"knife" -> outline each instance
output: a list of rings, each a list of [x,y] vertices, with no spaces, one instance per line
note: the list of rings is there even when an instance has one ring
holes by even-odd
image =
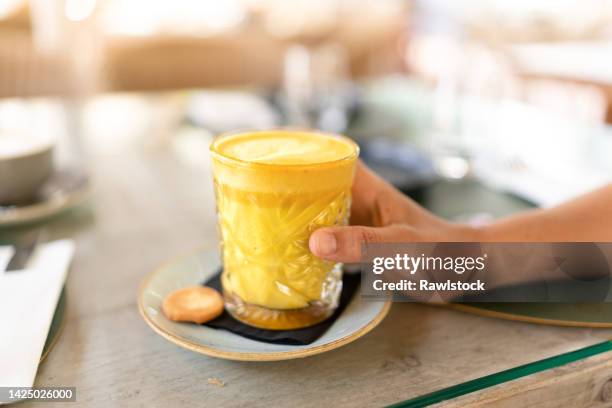
[[[5,272],[12,272],[21,270],[25,269],[28,263],[36,249],[38,245],[41,241],[42,233],[37,233],[32,236],[30,236],[15,245],[14,249],[14,253],[6,268]]]

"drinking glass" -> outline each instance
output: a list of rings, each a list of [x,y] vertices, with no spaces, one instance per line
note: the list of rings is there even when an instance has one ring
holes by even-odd
[[[356,144],[346,137],[311,131],[281,130],[234,133],[218,137],[211,145],[212,163],[223,263],[222,284],[227,311],[239,320],[255,327],[280,330],[301,328],[315,324],[329,317],[337,306],[342,285],[340,264],[319,259],[310,252],[308,243],[311,233],[319,227],[346,225],[349,217],[353,177],[359,150]],[[309,147],[308,143],[338,143],[341,152],[335,156],[322,152],[328,159],[305,154],[283,159],[276,158],[273,162],[252,161],[240,159],[224,150],[228,143],[235,146],[248,140],[250,149],[270,148],[269,143],[280,136],[285,143]]]

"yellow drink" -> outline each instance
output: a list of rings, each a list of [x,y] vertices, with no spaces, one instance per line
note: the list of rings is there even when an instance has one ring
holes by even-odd
[[[342,283],[340,265],[317,258],[308,250],[309,235],[320,226],[346,225],[350,209],[351,189],[358,148],[350,139],[316,132],[285,130],[273,130],[234,134],[217,138],[211,146],[216,198],[222,244],[224,271],[222,279],[227,309],[233,316],[250,325],[271,329],[289,329],[308,326],[323,320],[331,314],[337,305]]]

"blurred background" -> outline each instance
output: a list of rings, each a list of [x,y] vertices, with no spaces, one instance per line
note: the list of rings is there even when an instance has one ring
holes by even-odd
[[[207,184],[208,144],[217,133],[240,128],[261,128],[290,125],[312,127],[351,136],[361,145],[363,159],[404,191],[417,196],[419,190],[440,180],[474,180],[541,206],[550,206],[612,180],[612,0],[461,0],[185,0],[163,1],[141,0],[0,0],[0,159],[32,150],[25,145],[53,138],[55,174],[71,167],[97,180],[113,179],[117,185],[143,182],[143,172],[159,178],[163,169],[180,164],[195,170],[176,179],[176,183]],[[145,156],[147,171],[133,163]]]
[[[167,347],[139,322],[136,293],[151,272],[179,254],[220,248],[208,147],[214,136],[227,131],[285,126],[308,127],[348,135],[360,144],[362,158],[376,171],[434,213],[448,219],[479,223],[537,206],[548,207],[612,181],[612,0],[0,0],[0,290],[0,327],[12,327],[8,342],[0,340],[0,357],[9,356],[8,376],[35,371],[41,350],[29,340],[37,327],[43,358],[64,332],[38,373],[37,384],[78,387],[80,401],[118,406],[147,397],[160,405],[204,398],[234,398],[233,403],[269,401],[268,394],[276,385],[294,406],[310,384],[320,397],[349,402],[376,387],[394,397],[424,393],[526,364],[603,341],[608,332],[576,331],[468,319],[439,308],[425,310],[416,305],[395,305],[383,328],[343,354],[279,366],[216,365]],[[354,384],[364,383],[362,370],[388,373],[357,393]],[[592,310],[550,307],[549,316],[590,314]],[[424,378],[407,389],[399,372]],[[211,266],[186,262],[191,277]],[[326,382],[342,378],[345,385],[325,394]],[[468,353],[454,363],[448,352],[458,346]],[[192,281],[172,281],[177,289]],[[382,397],[376,392],[361,403]],[[182,381],[192,379],[194,387],[185,387]],[[372,358],[352,364],[368,353]],[[395,388],[386,385],[397,376]]]

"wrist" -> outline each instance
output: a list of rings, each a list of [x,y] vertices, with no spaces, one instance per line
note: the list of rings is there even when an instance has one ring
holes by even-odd
[[[487,226],[475,226],[463,223],[459,223],[455,224],[450,224],[450,230],[447,241],[456,242],[483,242],[488,240]]]

